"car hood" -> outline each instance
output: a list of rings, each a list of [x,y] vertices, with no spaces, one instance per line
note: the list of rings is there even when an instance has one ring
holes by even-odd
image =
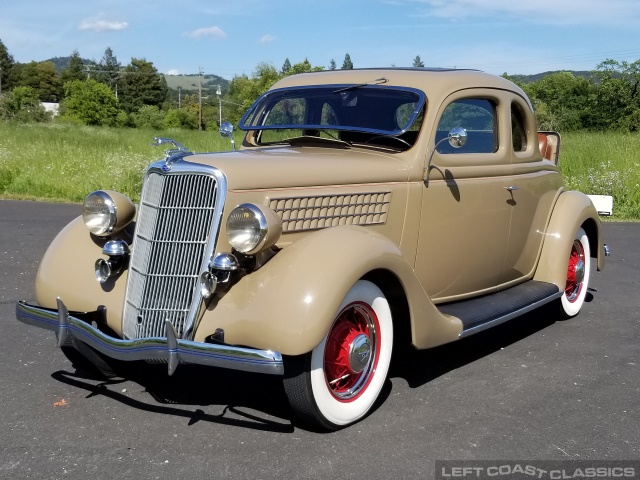
[[[226,174],[228,190],[245,190],[318,186],[323,185],[336,185],[405,182],[408,180],[408,166],[399,154],[389,154],[361,149],[344,149],[309,147],[259,148],[219,153],[200,153],[184,157],[183,161],[209,165],[217,168]]]

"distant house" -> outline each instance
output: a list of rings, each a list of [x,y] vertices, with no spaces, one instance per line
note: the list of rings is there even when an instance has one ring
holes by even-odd
[[[59,113],[59,103],[49,102],[41,102],[42,106],[44,107],[46,111],[51,113],[54,117],[58,115]]]

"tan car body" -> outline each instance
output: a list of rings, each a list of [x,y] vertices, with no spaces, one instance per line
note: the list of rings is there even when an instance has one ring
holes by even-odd
[[[224,329],[226,343],[296,355],[311,351],[325,336],[346,293],[359,278],[374,278],[392,304],[407,302],[409,318],[394,318],[394,322],[409,321],[413,346],[422,349],[457,340],[464,326],[458,318],[441,313],[436,305],[498,291],[531,279],[556,284],[561,291],[565,288],[568,255],[577,230],[582,227],[588,235],[598,269],[604,267],[604,249],[597,212],[585,194],[565,191],[558,166],[540,154],[534,115],[525,93],[507,80],[478,72],[464,71],[360,70],[327,72],[292,76],[281,80],[274,88],[300,85],[365,83],[384,76],[389,81],[384,85],[411,87],[424,91],[428,100],[422,130],[414,146],[403,152],[381,147],[343,149],[318,147],[256,147],[254,132],[248,132],[241,151],[188,156],[184,161],[214,166],[226,174],[228,187],[223,219],[238,204],[253,203],[272,208],[309,198],[376,195],[388,201],[385,212],[373,212],[358,225],[319,226],[313,207],[308,209],[309,222],[285,227],[275,246],[281,250],[258,269],[239,278],[226,293],[207,304],[198,321],[194,341],[202,341],[218,329]],[[120,335],[127,271],[103,285],[95,281],[94,262],[102,256],[103,240],[89,234],[80,216],[58,234],[43,258],[37,275],[36,296],[40,306],[55,308],[59,296],[71,311],[91,311],[106,305],[108,325]],[[489,98],[497,104],[500,144],[496,153],[448,155],[434,152],[436,141],[435,127],[450,101],[470,96]],[[510,119],[512,104],[520,105],[526,127],[526,150],[513,152]],[[216,252],[231,252],[223,220]],[[425,169],[431,159],[431,166],[425,183]],[[514,192],[506,188],[518,184]]]

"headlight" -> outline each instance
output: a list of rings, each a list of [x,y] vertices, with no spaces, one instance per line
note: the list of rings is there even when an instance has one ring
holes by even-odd
[[[90,232],[98,236],[106,236],[120,230],[125,227],[133,220],[135,213],[135,207],[129,198],[117,192],[99,190],[91,193],[85,198],[83,206],[83,219]]]
[[[228,240],[232,247],[239,252],[247,254],[254,254],[271,246],[277,241],[282,231],[282,226],[281,221],[275,212],[269,208],[252,204],[242,204],[235,208],[228,217],[226,225]]]

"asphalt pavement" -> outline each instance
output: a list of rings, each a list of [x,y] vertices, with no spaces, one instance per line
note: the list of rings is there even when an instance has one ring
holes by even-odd
[[[371,415],[354,426],[331,434],[310,431],[292,419],[280,378],[196,367],[180,367],[172,378],[166,377],[166,366],[157,365],[134,371],[131,379],[102,382],[79,375],[54,344],[54,333],[16,322],[14,305],[18,299],[34,300],[33,285],[38,263],[49,242],[68,221],[81,213],[79,205],[0,200],[0,407],[2,412],[0,434],[0,479],[202,479],[341,478],[396,479],[433,478],[435,460],[451,459],[524,460],[640,460],[640,248],[640,223],[604,223],[604,233],[612,251],[604,271],[592,273],[588,301],[578,317],[562,322],[549,307],[456,343],[426,351],[405,351],[395,358],[380,403]]]

